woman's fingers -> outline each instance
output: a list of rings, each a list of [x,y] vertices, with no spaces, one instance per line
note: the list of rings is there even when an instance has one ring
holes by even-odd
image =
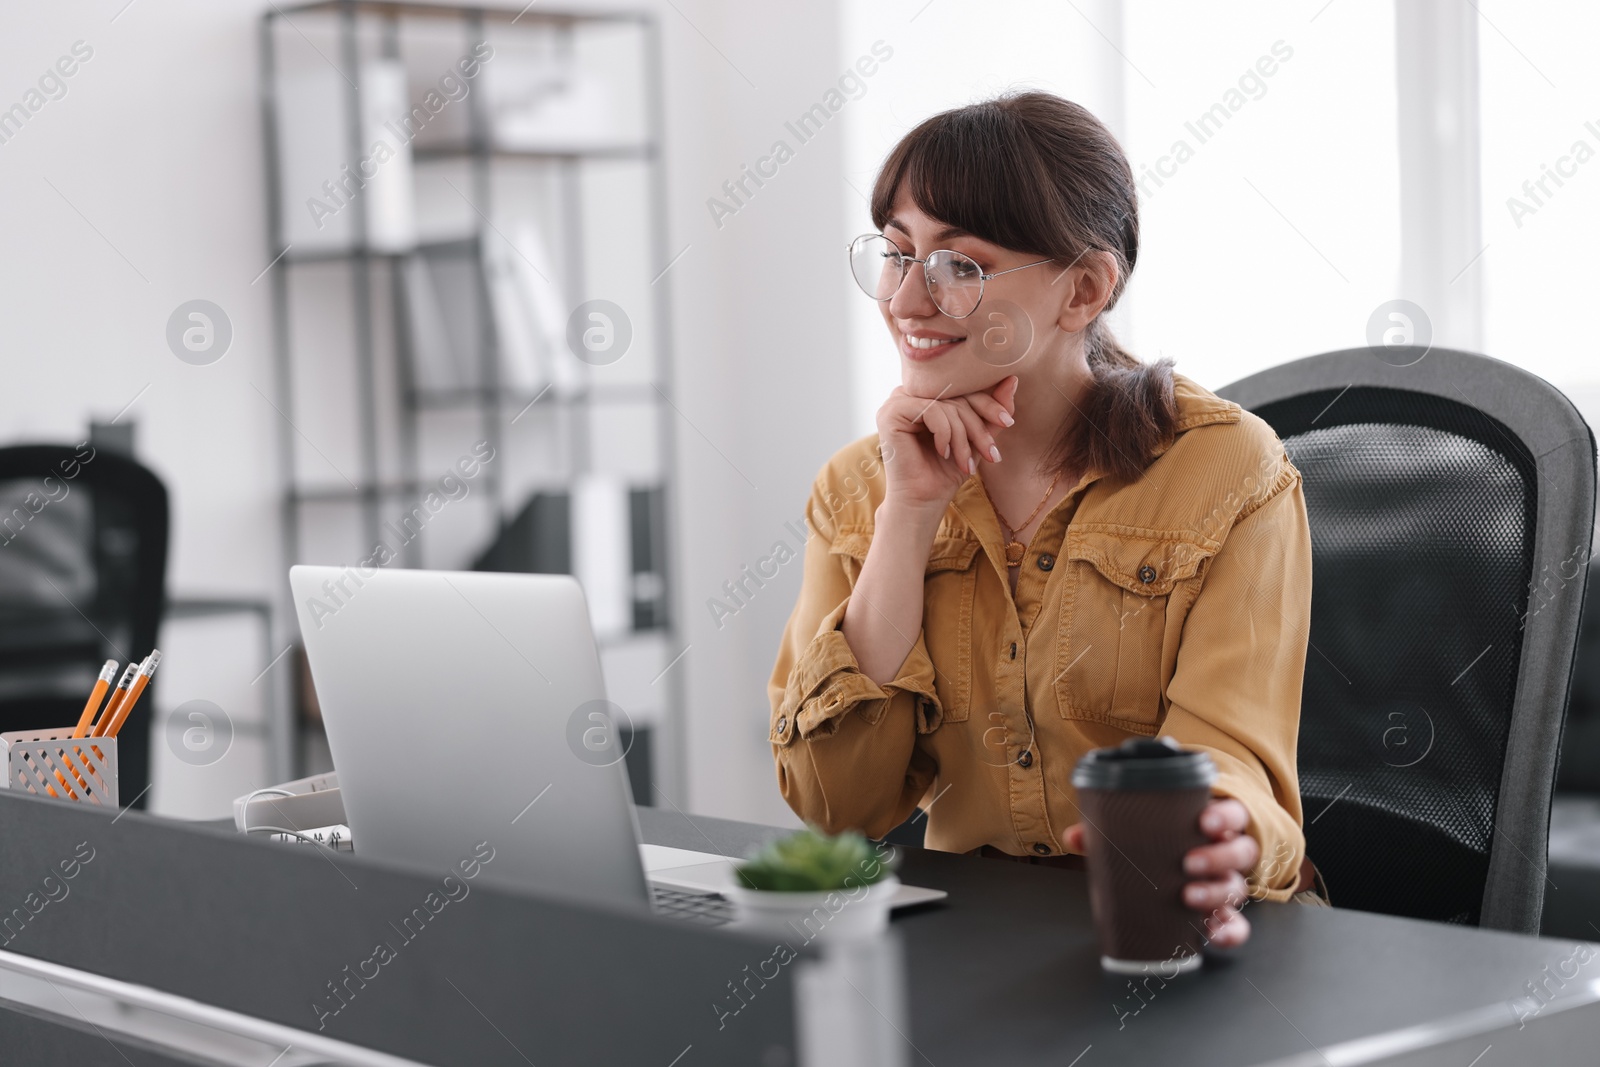
[[[928,432],[937,455],[950,461],[963,477],[976,473],[979,461],[997,462],[998,447],[993,435],[993,429],[1014,424],[1014,400],[1017,382],[1014,375],[989,390],[943,399],[933,400],[912,396],[899,386],[893,390],[880,415],[886,414],[906,432],[917,433],[919,428]]]
[[[891,396],[891,400],[885,405],[911,433],[917,432],[919,425],[929,433],[932,438],[935,450],[942,457],[951,458],[953,437],[950,417],[940,402],[907,394],[898,386]]]
[[[1245,942],[1250,935],[1250,923],[1236,908],[1224,906],[1206,917],[1204,923],[1212,945],[1221,948],[1235,947]]]
[[[1015,416],[1015,400],[1020,380],[1018,376],[1013,375],[1002,381],[989,392],[1005,409],[1009,415]]]
[[[1242,906],[1247,896],[1247,885],[1242,875],[1236,871],[1230,871],[1227,876],[1219,879],[1188,882],[1184,887],[1183,894],[1185,904],[1191,908],[1202,911],[1213,911],[1226,907],[1237,909]]]
[[[931,435],[935,451],[942,457],[950,458],[951,436],[948,420],[936,405],[928,404],[920,415],[920,420]]]
[[[1239,868],[1224,864],[1216,868],[1221,876],[1187,882],[1182,892],[1185,905],[1205,915],[1204,924],[1210,943],[1219,948],[1235,947],[1248,939],[1252,927],[1240,911],[1248,898],[1248,885]],[[1233,853],[1225,854],[1226,860],[1242,859],[1252,852],[1254,841],[1250,836],[1239,836],[1222,843],[1191,850],[1188,856],[1216,849],[1232,849]],[[1061,836],[1062,843],[1069,851],[1081,853],[1085,851],[1084,827],[1081,822],[1066,827]],[[1243,842],[1248,842],[1252,848],[1242,847]]]
[[[1185,855],[1184,864],[1185,873],[1198,876],[1217,875],[1227,871],[1246,871],[1252,868],[1259,857],[1259,847],[1253,837],[1246,834],[1241,834],[1227,840],[1194,848]]]
[[[975,413],[988,424],[1001,427],[1013,426],[1015,420],[1010,411],[998,400],[988,392],[978,392],[966,395],[965,399]]]
[[[957,467],[963,477],[971,473],[972,449],[968,439],[965,425],[948,404],[941,403],[929,403],[921,419],[933,435],[936,449],[940,455]]]
[[[952,444],[949,458],[954,461],[963,474],[971,474],[976,472],[975,444],[969,437],[967,426],[959,415],[960,404],[938,404],[949,424]]]
[[[1249,813],[1245,806],[1235,798],[1218,798],[1209,802],[1202,812],[1200,818],[1201,829],[1214,839],[1221,839],[1229,836],[1229,832],[1244,833],[1249,827]]]
[[[991,463],[999,462],[999,452],[993,437],[990,433],[983,419],[969,404],[958,400],[950,405],[963,426],[968,441],[974,454]]]

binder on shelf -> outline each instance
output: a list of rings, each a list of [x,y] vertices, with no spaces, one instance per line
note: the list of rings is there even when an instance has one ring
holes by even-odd
[[[542,490],[533,494],[516,516],[504,526],[496,538],[473,562],[472,569],[485,571],[572,574],[571,523],[571,504],[569,494],[561,490]]]
[[[413,383],[418,390],[458,388],[469,385],[477,379],[468,353],[460,350],[449,329],[429,258],[421,251],[406,256],[401,268],[411,357]]]
[[[570,491],[546,489],[536,492],[472,564],[474,570],[573,574],[583,586],[597,637],[616,637],[626,633],[663,628],[667,625],[664,498],[663,487],[628,485],[619,479],[601,476],[577,478]]]
[[[552,382],[562,396],[577,393],[587,382],[586,370],[565,349],[565,328],[561,302],[537,232],[530,226],[513,227],[515,246],[497,234],[481,242],[475,237],[421,245],[403,260],[401,272],[415,386],[423,392],[474,390],[486,386],[483,345],[490,344],[497,355],[497,386],[513,397],[531,397]],[[482,322],[485,304],[491,320]]]
[[[542,367],[541,379],[551,381],[556,394],[570,396],[582,390],[589,382],[588,367],[577,360],[568,349],[566,343],[566,324],[569,310],[561,292],[559,276],[539,229],[530,221],[524,220],[510,227],[512,247],[508,262],[517,282],[517,288]]]
[[[460,395],[486,386],[484,344],[496,344],[493,300],[487,301],[491,320],[485,323],[485,287],[493,288],[484,255],[475,236],[458,240],[426,243],[404,259],[402,275],[406,320],[410,342],[413,385],[420,391]]]
[[[500,357],[500,386],[521,395],[534,396],[545,384],[543,348],[547,342],[538,333],[538,325],[521,289],[521,283],[515,263],[516,253],[501,240],[483,242],[483,266],[493,318],[497,350]]]

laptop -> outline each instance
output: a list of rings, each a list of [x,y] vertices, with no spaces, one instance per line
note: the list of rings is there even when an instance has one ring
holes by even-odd
[[[575,899],[653,908],[664,914],[714,924],[732,915],[720,891],[733,883],[735,857],[642,844],[612,704],[607,704],[600,662],[581,585],[568,575],[336,568],[299,565],[290,569],[290,585],[352,838],[360,854],[446,872],[492,849],[493,860],[477,865],[481,881]],[[891,905],[897,908],[944,898],[944,891],[902,885]]]

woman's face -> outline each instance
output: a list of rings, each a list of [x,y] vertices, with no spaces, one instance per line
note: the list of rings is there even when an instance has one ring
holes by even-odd
[[[930,398],[957,396],[989,388],[1013,373],[1023,377],[1050,352],[1060,351],[1063,339],[1059,329],[1064,303],[1073,289],[1058,265],[1046,263],[987,281],[977,310],[963,318],[952,318],[940,312],[929,293],[921,264],[909,264],[902,284],[891,299],[879,304],[900,356],[903,387],[912,395]],[[882,231],[904,254],[921,260],[934,250],[947,249],[969,255],[986,275],[1031,263],[1044,258],[1004,248],[961,231],[923,213],[902,190]]]

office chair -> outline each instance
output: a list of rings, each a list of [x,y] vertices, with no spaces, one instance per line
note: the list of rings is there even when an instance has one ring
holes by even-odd
[[[163,610],[168,534],[168,496],[162,483],[151,471],[130,458],[88,445],[25,445],[0,449],[0,731],[75,725],[104,659],[142,659],[154,646]],[[153,699],[148,694],[118,734],[118,794],[124,806],[141,797],[149,781],[149,744]]]
[[[1572,404],[1548,383],[1507,363],[1462,351],[1401,347],[1351,349],[1305,358],[1240,380],[1218,392],[1271,423],[1303,475],[1313,551],[1313,593],[1298,756],[1308,851],[1323,873],[1336,906],[1537,934],[1545,880],[1550,804],[1571,680],[1595,516],[1596,460],[1594,436]]]

